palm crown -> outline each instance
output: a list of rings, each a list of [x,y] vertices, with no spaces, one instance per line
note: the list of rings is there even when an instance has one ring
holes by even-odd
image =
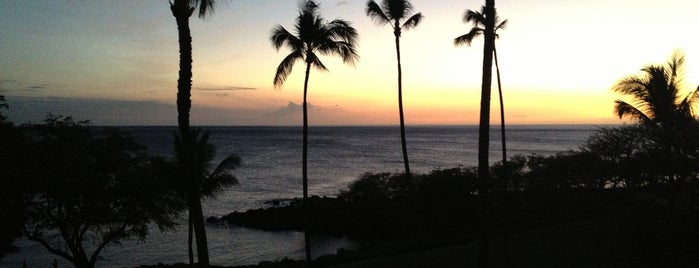
[[[671,124],[678,123],[677,120],[693,119],[692,107],[697,97],[697,90],[692,91],[683,98],[680,94],[684,64],[684,56],[676,51],[665,66],[657,65],[649,65],[640,70],[646,75],[626,77],[615,84],[612,90],[625,95],[629,95],[632,100],[631,103],[619,99],[615,100],[615,112],[620,118],[629,117],[637,120],[644,124],[650,125],[667,126]]]
[[[317,53],[324,55],[337,55],[341,57],[344,63],[355,64],[359,57],[355,49],[358,35],[355,29],[346,21],[338,19],[327,22],[318,14],[318,4],[312,1],[299,2],[300,11],[295,24],[296,32],[296,36],[280,25],[277,26],[272,30],[271,41],[278,51],[282,46],[287,46],[292,52],[279,64],[274,80],[274,86],[280,87],[291,72],[294,64],[297,60],[302,60],[320,70],[327,71],[326,67],[320,60]]]
[[[469,32],[454,39],[454,45],[460,45],[465,44],[470,46],[473,40],[481,35],[485,32],[484,26],[486,22],[485,13],[485,6],[481,7],[481,12],[471,10],[467,10],[464,15],[463,20],[466,24],[473,22],[474,26]],[[498,38],[497,30],[505,28],[507,24],[508,20],[500,21],[498,16],[496,14],[495,19],[495,37]]]
[[[404,21],[401,26],[400,21],[410,14],[413,8],[411,3],[405,0],[383,0],[381,6],[372,0],[367,3],[366,14],[378,23],[382,24],[393,23],[394,34],[398,37],[400,37],[402,29],[410,29],[415,27],[419,24],[423,17],[421,13],[413,14],[411,17]]]

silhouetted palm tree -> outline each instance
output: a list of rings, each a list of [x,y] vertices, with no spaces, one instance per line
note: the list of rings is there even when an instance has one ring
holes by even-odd
[[[398,79],[398,95],[401,139],[402,151],[406,175],[409,177],[411,176],[408,157],[405,132],[402,92],[402,75],[400,51],[400,37],[403,29],[407,30],[416,27],[421,21],[423,17],[421,13],[417,13],[405,19],[411,13],[413,8],[411,3],[406,0],[382,0],[381,6],[373,1],[367,2],[366,14],[379,24],[386,24],[390,23],[394,32],[397,57]],[[402,22],[403,18],[406,20]]]
[[[461,45],[465,44],[470,46],[474,38],[475,38],[483,34],[485,30],[483,27],[486,23],[485,12],[485,8],[483,5],[481,12],[469,10],[465,12],[463,19],[464,23],[469,23],[473,22],[474,26],[469,32],[454,39],[454,45]],[[503,180],[507,180],[506,176],[507,172],[506,166],[507,163],[505,125],[504,105],[499,68],[497,53],[495,46],[493,48],[493,53],[496,69],[500,107],[501,135],[503,171]],[[500,22],[500,21],[496,11],[495,24],[495,38],[499,37],[497,30],[506,28],[507,20]]]
[[[646,144],[651,150],[649,154],[660,163],[653,166],[653,171],[660,175],[660,181],[675,182],[679,180],[696,179],[696,160],[699,156],[699,123],[696,119],[693,111],[693,107],[699,97],[698,88],[687,93],[682,92],[682,82],[684,74],[684,55],[677,50],[665,65],[648,65],[641,69],[643,74],[623,78],[614,85],[612,90],[627,96],[630,102],[616,99],[614,110],[620,118],[627,117],[637,121],[643,126],[650,143]]]
[[[677,51],[673,55],[666,66],[656,65],[648,65],[641,69],[643,76],[629,76],[616,83],[613,87],[613,91],[631,97],[632,103],[617,99],[614,108],[615,112],[620,118],[629,117],[638,121],[643,125],[663,128],[667,128],[677,124],[684,120],[694,120],[694,115],[692,107],[698,96],[696,90],[689,92],[685,97],[680,94],[685,59],[683,54]]]
[[[192,39],[189,24],[189,20],[195,9],[198,9],[198,17],[203,18],[212,13],[217,2],[216,0],[171,0],[170,5],[171,11],[176,20],[178,29],[179,49],[180,56],[179,63],[179,70],[177,98],[178,125],[181,137],[185,137],[190,134],[190,128],[189,115],[191,107],[192,60]],[[196,235],[198,256],[200,264],[207,268],[209,264],[205,230],[203,222],[193,221],[194,227]],[[188,164],[184,163],[184,169],[189,169]],[[195,209],[195,207],[189,207],[190,210]],[[193,204],[193,202],[188,203]]]
[[[210,197],[215,197],[228,187],[238,184],[238,180],[229,172],[240,166],[240,158],[235,155],[231,155],[226,158],[212,171],[211,164],[215,156],[215,146],[209,142],[210,135],[208,131],[203,132],[198,129],[192,129],[189,135],[175,135],[175,151],[179,174],[175,174],[177,187],[186,197],[189,209],[189,235],[188,240],[190,264],[193,264],[192,239],[192,229],[203,228],[204,222],[201,200]],[[197,235],[197,254],[200,266],[208,265],[208,249],[206,242],[205,230],[199,230],[204,236]]]
[[[306,221],[308,222],[308,188],[307,165],[308,129],[307,93],[310,70],[312,66],[322,71],[327,71],[326,67],[320,60],[317,54],[328,55],[336,55],[341,57],[344,63],[355,64],[359,57],[356,51],[357,32],[347,21],[338,19],[327,22],[318,14],[318,4],[313,1],[300,1],[299,6],[300,11],[295,23],[296,36],[280,25],[273,28],[270,39],[277,51],[284,45],[292,51],[283,60],[278,67],[275,75],[274,82],[275,87],[281,87],[292,70],[293,65],[300,60],[306,63],[304,84],[303,103],[303,140],[302,169],[303,201]],[[307,230],[305,236],[306,257],[307,263],[311,262],[310,242]]]
[[[489,243],[487,231],[489,223],[488,213],[489,209],[488,201],[489,191],[489,146],[490,124],[490,103],[492,72],[493,54],[495,47],[495,4],[494,0],[486,0],[486,4],[484,10],[485,21],[483,34],[484,36],[484,42],[481,97],[480,108],[478,152],[478,174],[479,210],[478,214],[479,222],[478,226],[479,232],[478,246],[479,250],[479,267],[489,267]]]

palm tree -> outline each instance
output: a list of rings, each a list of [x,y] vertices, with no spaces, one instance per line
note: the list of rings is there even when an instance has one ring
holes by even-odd
[[[454,39],[454,45],[466,45],[470,46],[474,38],[475,38],[481,35],[485,32],[484,26],[486,22],[485,13],[485,6],[483,6],[481,12],[469,10],[464,13],[463,22],[468,23],[473,22],[474,25],[469,32]],[[500,109],[501,133],[503,172],[503,179],[506,183],[507,170],[506,167],[507,162],[506,145],[505,125],[504,106],[503,95],[501,85],[501,81],[496,47],[494,45],[493,49],[493,53],[496,69],[496,74],[498,86]],[[495,22],[495,38],[499,38],[497,31],[506,27],[508,21],[506,20],[501,22],[498,17],[496,11]]]
[[[618,99],[615,102],[614,112],[621,118],[628,117],[638,121],[643,125],[665,129],[674,127],[686,120],[695,121],[692,107],[698,97],[697,90],[693,90],[683,97],[680,92],[685,59],[681,52],[676,51],[668,62],[666,66],[656,65],[648,65],[641,69],[643,76],[630,76],[622,79],[613,86],[612,91],[630,96],[632,103]]]
[[[617,82],[612,88],[613,91],[627,96],[629,102],[619,99],[615,101],[614,111],[621,118],[627,117],[637,121],[643,126],[644,133],[650,138],[650,155],[660,164],[654,166],[654,172],[660,175],[659,181],[674,182],[696,178],[696,160],[699,156],[699,142],[696,137],[699,132],[699,123],[696,119],[693,111],[693,107],[699,97],[698,88],[687,93],[681,93],[685,58],[681,52],[676,51],[665,65],[648,65],[641,69],[643,74],[626,77]]]
[[[212,171],[211,164],[215,156],[215,146],[209,142],[210,135],[208,131],[203,132],[198,129],[192,129],[187,136],[175,135],[175,151],[179,174],[175,175],[177,188],[185,195],[189,207],[188,226],[189,230],[188,243],[190,264],[193,265],[192,239],[192,228],[197,234],[197,254],[200,266],[208,267],[209,260],[208,251],[201,200],[210,197],[215,197],[228,187],[238,184],[238,180],[229,172],[240,166],[240,158],[235,155],[231,155],[226,158]]]
[[[406,143],[402,93],[402,75],[400,51],[400,38],[402,30],[407,30],[415,27],[420,23],[423,18],[421,13],[414,14],[407,19],[404,19],[411,13],[413,8],[411,3],[406,0],[382,0],[381,6],[372,0],[367,3],[366,14],[379,24],[391,24],[395,38],[395,42],[397,57],[398,79],[398,94],[399,110],[402,151],[406,176],[411,177]],[[406,20],[401,23],[402,19]]]
[[[478,181],[479,205],[478,214],[479,222],[478,226],[479,240],[478,244],[479,252],[479,267],[489,267],[489,249],[488,230],[489,220],[487,216],[489,208],[488,204],[489,180],[489,151],[490,119],[490,102],[492,73],[493,53],[495,49],[495,4],[494,0],[486,0],[486,4],[484,10],[485,21],[483,34],[484,40],[482,80],[479,127],[478,172]]]
[[[356,51],[357,32],[347,21],[338,19],[327,22],[318,14],[319,5],[312,0],[298,2],[300,11],[295,23],[296,36],[280,25],[273,28],[270,39],[277,51],[283,46],[288,47],[291,51],[278,66],[274,80],[275,87],[280,88],[291,72],[293,66],[297,61],[302,60],[306,63],[303,98],[303,142],[302,165],[303,201],[305,214],[304,218],[308,223],[308,188],[307,165],[308,131],[308,120],[307,97],[308,84],[311,66],[322,71],[327,71],[326,67],[320,60],[317,54],[328,55],[336,55],[341,57],[344,63],[355,65],[359,57]],[[311,260],[310,243],[307,229],[305,235],[306,259],[309,264]]]
[[[192,39],[189,24],[189,20],[195,9],[198,9],[198,17],[203,18],[212,13],[217,2],[216,0],[171,0],[170,5],[171,11],[176,20],[178,31],[179,53],[180,51],[179,66],[179,75],[177,89],[177,107],[179,134],[187,140],[191,138],[186,136],[190,135],[190,126],[189,117],[191,106],[192,60]],[[206,243],[206,236],[203,221],[195,220],[189,223],[193,224],[196,235],[198,256],[201,265],[208,266],[208,249]],[[192,199],[188,202],[190,205],[190,215],[194,211],[201,210],[201,205],[197,197],[195,203]],[[191,170],[193,163],[181,163],[183,170]],[[189,196],[195,198],[195,194]],[[190,172],[183,172],[184,175]]]

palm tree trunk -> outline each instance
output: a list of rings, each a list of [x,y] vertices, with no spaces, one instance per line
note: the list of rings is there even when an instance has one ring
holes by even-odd
[[[205,228],[202,208],[200,198],[198,194],[192,194],[190,201],[190,212],[192,216],[192,223],[194,228],[194,232],[196,237],[197,255],[199,267],[209,267],[209,261],[207,240]]]
[[[310,210],[308,202],[308,183],[307,168],[308,134],[308,121],[307,98],[307,91],[310,72],[311,63],[307,62],[304,85],[303,102],[303,139],[302,168],[303,199],[303,208],[305,228],[304,229],[304,236],[306,259],[306,266],[311,267],[312,260],[311,251],[311,243],[309,235],[310,214]]]
[[[398,95],[399,109],[400,127],[401,139],[402,153],[403,157],[406,176],[409,178],[411,177],[411,173],[409,165],[408,155],[407,150],[405,130],[404,117],[403,107],[402,88],[402,72],[400,56],[400,31],[397,21],[395,26],[397,30],[395,34],[395,43],[397,55],[398,82]]]
[[[500,110],[501,131],[502,159],[502,179],[503,185],[505,192],[508,188],[507,184],[508,182],[507,162],[506,143],[505,119],[504,110],[504,106],[503,95],[501,85],[501,81],[497,53],[495,45],[493,51],[494,60],[496,68],[496,74],[498,87]]]
[[[490,253],[488,229],[489,221],[489,164],[490,106],[493,54],[495,37],[494,32],[495,5],[494,0],[486,0],[485,15],[486,19],[484,37],[483,70],[482,79],[481,102],[479,129],[478,171],[479,181],[478,186],[479,198],[478,215],[479,221],[478,228],[479,238],[478,246],[479,250],[478,259],[479,267],[489,267],[489,257]]]
[[[177,100],[178,124],[182,138],[189,133],[189,115],[191,107],[192,59],[192,40],[189,25],[189,19],[195,9],[190,6],[188,1],[184,0],[176,0],[171,5],[171,10],[173,15],[176,19],[178,29],[179,47],[180,58],[179,63],[179,76],[177,86]]]
[[[191,213],[189,213],[188,218],[188,254],[190,267],[194,268],[195,266],[194,260],[193,245],[193,229],[192,218]]]

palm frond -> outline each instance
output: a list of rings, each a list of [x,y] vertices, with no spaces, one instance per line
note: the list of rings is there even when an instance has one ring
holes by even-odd
[[[483,13],[476,11],[475,11],[468,9],[464,14],[463,21],[468,24],[469,23],[473,22],[476,26],[485,25],[485,20],[484,11]],[[485,9],[485,6],[483,6],[482,9]]]
[[[199,18],[207,18],[205,17],[214,13],[214,9],[217,4],[217,0],[190,0],[190,5],[193,7],[199,7],[198,10],[198,14]]]
[[[614,108],[615,112],[620,119],[624,117],[630,117],[637,120],[641,121],[643,123],[649,123],[653,121],[645,114],[640,110],[628,103],[621,100],[615,100],[615,104]]]
[[[503,31],[506,27],[508,23],[508,21],[506,18],[505,20],[496,25],[495,30],[496,31],[502,29]],[[496,21],[500,21],[497,19],[496,17]]]
[[[354,66],[359,60],[359,56],[353,43],[342,41],[328,41],[330,42],[325,42],[319,46],[318,46],[317,50],[322,54],[326,54],[337,55],[341,57],[344,63],[349,64]]]
[[[297,60],[303,60],[303,55],[302,51],[294,50],[293,52],[287,55],[284,59],[279,65],[275,74],[274,83],[275,87],[278,88],[282,86],[285,81],[292,70],[293,66]]]
[[[214,170],[211,174],[211,176],[215,176],[221,173],[232,171],[238,168],[241,164],[241,160],[239,156],[232,154],[231,154],[219,163],[219,164]]]
[[[384,12],[380,6],[375,2],[374,1],[370,1],[367,3],[366,14],[368,16],[378,24],[386,24],[390,22],[391,20]]]
[[[344,20],[337,19],[329,22],[326,26],[326,31],[329,38],[334,40],[338,39],[346,42],[356,44],[358,36],[358,34],[355,28],[353,28],[349,22]]]
[[[418,14],[415,14],[405,21],[401,27],[401,29],[409,30],[410,29],[414,28],[422,21],[423,17],[424,16],[420,13],[416,13]]]
[[[328,69],[320,60],[316,55],[317,54],[310,52],[312,53],[308,53],[306,60],[312,66],[321,71],[328,71]]]
[[[274,27],[270,36],[270,40],[275,48],[275,49],[279,50],[285,43],[291,50],[299,50],[303,47],[301,41],[282,26],[278,25]]]
[[[476,27],[473,27],[469,32],[469,33],[462,35],[454,39],[454,45],[457,45],[456,46],[465,44],[469,46],[470,46],[473,40],[477,37],[483,34],[484,30],[484,29]]]

